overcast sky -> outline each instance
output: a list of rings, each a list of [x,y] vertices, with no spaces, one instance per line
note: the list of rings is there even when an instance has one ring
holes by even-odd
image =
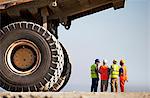
[[[128,70],[129,81],[126,86],[128,91],[150,91],[150,61],[150,46],[150,19],[147,14],[150,12],[150,8],[148,8],[148,3],[150,7],[150,0],[127,0],[126,4],[124,9],[116,10],[110,9],[90,15],[76,20],[72,22],[71,29],[67,31],[62,27],[59,28],[59,39],[63,44],[68,51],[70,56],[73,68],[72,69],[73,71],[69,82],[63,91],[90,91],[91,80],[90,77],[90,65],[93,64],[95,59],[98,58],[102,61],[104,59],[108,59],[108,66],[112,65],[112,60],[115,59],[119,60],[122,58],[126,58],[126,63]],[[149,58],[148,56],[149,53]]]
[[[126,85],[128,91],[150,91],[150,17],[150,0],[127,0],[125,8],[117,10],[110,9],[90,15],[73,21],[70,30],[65,30],[61,25],[59,28],[59,39],[63,44],[68,51],[73,68],[72,69],[72,74],[68,84],[62,91],[90,91],[91,80],[90,77],[90,65],[93,64],[95,59],[97,58],[101,60],[106,59],[108,60],[108,66],[112,65],[112,60],[115,59],[120,60],[121,58],[125,58],[128,69],[129,82]]]

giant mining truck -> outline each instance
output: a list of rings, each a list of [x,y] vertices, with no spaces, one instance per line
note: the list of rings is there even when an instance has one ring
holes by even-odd
[[[115,10],[124,7],[125,0],[0,0],[0,87],[8,91],[17,92],[28,92],[49,91],[56,92],[61,90],[67,83],[69,79],[71,72],[71,64],[69,60],[69,57],[66,50],[62,44],[58,40],[58,26],[63,25],[67,31],[70,27],[72,21],[81,17],[95,13],[113,7]]]

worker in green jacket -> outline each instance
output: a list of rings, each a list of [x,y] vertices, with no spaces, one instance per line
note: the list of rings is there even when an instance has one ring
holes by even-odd
[[[94,92],[92,91],[97,92],[98,84],[99,79],[98,70],[98,66],[100,62],[99,59],[96,59],[94,64],[90,66],[92,67],[90,68],[91,72],[91,77],[92,81],[91,88],[91,92]]]

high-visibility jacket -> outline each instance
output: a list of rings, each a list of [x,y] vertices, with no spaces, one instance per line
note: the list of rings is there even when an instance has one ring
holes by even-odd
[[[114,64],[112,65],[111,66],[111,78],[118,78],[119,76],[119,72],[120,66],[116,65],[118,64]]]
[[[91,78],[98,78],[98,70],[96,69],[98,69],[96,64],[92,64],[94,65],[91,65]]]
[[[108,80],[109,78],[109,67],[105,65],[102,65],[102,67],[101,65],[99,69],[101,80]]]
[[[122,65],[119,71],[120,79],[121,80],[128,80],[127,73],[127,68],[124,64],[123,67]]]

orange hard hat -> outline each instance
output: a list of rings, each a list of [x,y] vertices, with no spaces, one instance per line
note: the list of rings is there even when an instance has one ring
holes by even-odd
[[[125,64],[125,60],[123,59],[119,61],[122,63]]]

